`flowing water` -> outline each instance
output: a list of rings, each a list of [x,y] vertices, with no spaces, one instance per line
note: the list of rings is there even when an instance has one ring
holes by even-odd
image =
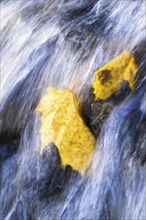
[[[146,220],[146,214],[146,43],[146,9],[145,0],[68,0],[41,0],[33,1],[13,0],[9,1],[3,0],[1,4],[1,35],[0,39],[1,47],[1,71],[0,130],[0,143],[1,171],[0,175],[1,189],[1,207],[0,220],[23,220],[27,219],[40,220],[56,220],[60,219],[69,220],[93,219],[104,220]],[[42,159],[39,153],[40,149],[40,136],[39,131],[40,123],[40,116],[34,110],[39,100],[49,86],[72,89],[79,97],[82,104],[87,89],[92,83],[94,76],[94,71],[126,49],[134,53],[139,47],[137,54],[138,66],[135,90],[128,98],[114,109],[103,125],[95,149],[90,170],[83,177],[69,167],[63,170],[59,167],[60,160],[56,153],[55,148],[47,152],[47,156]]]

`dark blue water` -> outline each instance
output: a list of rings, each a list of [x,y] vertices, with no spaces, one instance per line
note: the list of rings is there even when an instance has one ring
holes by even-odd
[[[1,207],[0,220],[49,220],[72,220],[94,219],[103,220],[146,220],[146,215],[146,87],[146,8],[145,1],[133,0],[116,0],[112,1],[98,0],[81,0],[61,0],[49,1],[42,0],[32,1],[14,0],[1,2],[1,62],[0,139],[0,150],[1,168],[0,172],[1,192]],[[66,88],[72,89],[79,96],[81,103],[86,95],[87,90],[94,78],[94,71],[126,49],[135,55],[138,65],[134,91],[122,102],[112,109],[110,114],[104,123],[99,134],[91,168],[83,178],[69,167],[64,170],[60,167],[60,159],[56,148],[51,146],[41,158],[40,153],[40,136],[39,132],[40,122],[40,115],[36,114],[34,110],[39,100],[49,86],[54,86],[59,89]]]

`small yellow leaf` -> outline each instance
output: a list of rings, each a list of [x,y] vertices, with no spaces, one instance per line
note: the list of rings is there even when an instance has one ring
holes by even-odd
[[[124,80],[128,81],[128,83],[131,89],[133,89],[134,83],[134,79],[136,72],[137,65],[136,65],[134,56],[129,52],[127,51],[125,52],[124,52],[111,61],[95,72],[95,79],[92,86],[94,90],[95,100],[105,100],[116,92],[120,86],[123,80]]]

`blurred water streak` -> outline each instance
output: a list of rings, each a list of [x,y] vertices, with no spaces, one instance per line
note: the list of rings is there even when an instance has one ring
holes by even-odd
[[[93,158],[91,170],[83,177],[73,173],[63,189],[59,186],[55,192],[51,192],[52,183],[48,183],[51,187],[43,190],[41,173],[39,152],[40,146],[40,138],[39,134],[40,118],[34,111],[37,102],[49,86],[72,89],[79,95],[81,102],[85,91],[92,81],[94,76],[94,71],[126,49],[134,53],[135,47],[146,39],[146,10],[145,1],[133,0],[120,0],[106,1],[102,0],[82,1],[75,0],[49,1],[42,0],[34,1],[13,0],[13,1],[1,1],[1,25],[0,29],[1,61],[0,111],[1,115],[0,124],[1,139],[0,144],[2,153],[5,157],[1,164],[1,219],[66,219],[87,219],[146,220],[146,163],[141,162],[146,154],[146,71],[143,67],[146,60],[146,56],[140,62],[139,72],[143,75],[139,81],[135,91],[128,99],[114,110],[103,127]],[[8,139],[7,134],[16,138],[15,142]],[[53,169],[51,163],[49,169]]]

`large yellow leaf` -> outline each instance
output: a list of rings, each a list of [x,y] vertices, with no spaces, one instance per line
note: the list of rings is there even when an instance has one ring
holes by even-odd
[[[41,126],[40,130],[41,138],[41,153],[46,146],[51,143],[55,144],[59,151],[63,167],[69,165],[74,169],[83,173],[89,165],[93,152],[95,145],[95,139],[93,135],[80,116],[77,97],[75,97],[71,91],[67,90],[58,90],[54,88],[49,88],[47,94],[41,99],[39,104],[36,110],[41,112]]]

